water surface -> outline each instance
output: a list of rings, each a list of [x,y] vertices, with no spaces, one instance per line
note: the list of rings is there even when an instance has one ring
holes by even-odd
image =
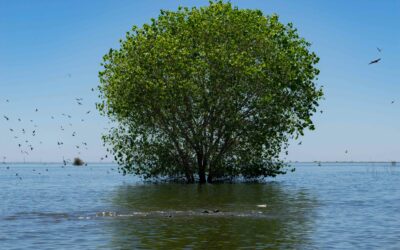
[[[400,249],[400,167],[387,164],[326,164],[319,166],[312,164],[296,164],[296,172],[270,179],[265,184],[217,184],[213,185],[147,184],[132,176],[120,176],[113,165],[90,165],[86,167],[62,167],[57,164],[0,164],[0,249],[30,249],[35,247],[39,249],[183,249],[381,249]]]

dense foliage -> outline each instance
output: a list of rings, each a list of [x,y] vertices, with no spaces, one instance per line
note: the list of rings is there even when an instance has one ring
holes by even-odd
[[[309,50],[310,43],[301,38],[291,24],[285,25],[280,23],[276,15],[264,16],[260,10],[239,9],[221,1],[212,1],[209,6],[200,8],[179,8],[177,12],[163,10],[158,18],[140,28],[134,27],[128,32],[119,49],[111,50],[104,57],[103,69],[100,73],[100,97],[102,101],[97,108],[118,125],[104,137],[124,173],[132,173],[147,177],[163,176],[174,177],[183,177],[189,182],[210,182],[216,179],[234,177],[255,178],[285,173],[283,162],[279,160],[280,151],[286,150],[288,139],[302,135],[305,129],[314,129],[311,118],[323,93],[313,82],[320,71],[314,67],[319,58]]]

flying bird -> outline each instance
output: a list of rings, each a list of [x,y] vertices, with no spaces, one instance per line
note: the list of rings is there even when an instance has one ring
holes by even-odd
[[[8,122],[9,119],[10,118],[4,115],[3,116]]]
[[[381,52],[382,51],[378,46],[377,48],[378,52]]]
[[[370,65],[371,64],[376,64],[377,63],[382,59],[380,58],[373,60],[368,64]]]

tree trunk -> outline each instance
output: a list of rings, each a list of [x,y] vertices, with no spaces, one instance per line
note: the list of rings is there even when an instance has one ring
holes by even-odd
[[[199,183],[202,184],[206,183],[206,177],[205,172],[203,168],[202,167],[199,171]]]
[[[185,175],[185,176],[187,183],[194,183],[194,179],[193,174],[191,170],[190,164],[187,157],[186,156],[182,156],[182,157],[181,161],[184,167]]]
[[[194,183],[194,178],[192,174],[188,173],[185,174],[185,175],[187,183],[189,184]]]
[[[202,184],[206,183],[206,178],[205,167],[204,163],[205,163],[203,159],[203,155],[198,153],[197,155],[198,167],[199,183]]]
[[[207,181],[208,183],[212,183],[212,175],[210,172],[207,177]]]

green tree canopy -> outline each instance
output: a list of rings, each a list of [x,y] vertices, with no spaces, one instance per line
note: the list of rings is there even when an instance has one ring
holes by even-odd
[[[189,182],[198,181],[202,183],[220,178],[235,177],[253,178],[269,176],[285,173],[284,163],[279,158],[280,152],[286,149],[290,138],[302,135],[305,129],[314,129],[311,118],[318,105],[318,101],[322,96],[322,90],[317,87],[314,81],[319,72],[315,65],[319,59],[315,54],[309,51],[310,43],[301,38],[292,24],[285,25],[280,23],[276,15],[264,16],[260,10],[240,9],[222,1],[211,1],[208,7],[194,8],[179,8],[176,12],[162,10],[158,17],[140,28],[134,27],[128,32],[119,49],[112,49],[104,57],[103,69],[100,73],[100,97],[102,101],[97,108],[118,125],[103,137],[109,145],[124,174],[132,173],[146,177],[164,176],[185,178]]]

